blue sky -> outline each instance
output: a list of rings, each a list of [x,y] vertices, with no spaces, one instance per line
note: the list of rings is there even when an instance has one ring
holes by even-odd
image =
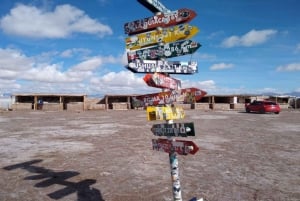
[[[137,94],[156,92],[161,90],[149,87],[144,82],[142,78],[145,74],[134,74],[123,67],[127,64],[125,45],[124,41],[126,37],[123,28],[124,23],[152,16],[151,12],[135,0],[91,0],[87,1],[77,0],[24,0],[20,1],[2,0],[0,8],[0,93],[65,93],[88,94]],[[176,61],[198,61],[198,73],[191,75],[171,75],[182,82],[182,88],[195,87],[205,90],[210,94],[255,94],[300,92],[300,0],[233,0],[229,1],[221,0],[160,0],[169,10],[176,10],[182,8],[194,9],[198,16],[188,23],[196,26],[201,30],[192,40],[201,43],[202,47],[194,54],[170,59]]]

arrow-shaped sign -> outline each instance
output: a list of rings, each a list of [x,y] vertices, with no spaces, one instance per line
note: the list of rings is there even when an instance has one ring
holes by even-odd
[[[159,88],[173,89],[177,90],[181,88],[181,81],[163,74],[159,73],[155,73],[153,74],[146,74],[143,79],[145,79],[144,80],[148,86]]]
[[[192,154],[194,155],[199,149],[197,145],[194,142],[190,141],[178,140],[173,141],[166,139],[162,139],[158,138],[160,139],[152,139],[152,144],[153,150],[162,151],[170,154],[173,149],[177,154],[182,155]]]
[[[134,22],[129,22],[124,24],[124,28],[125,34],[129,34],[130,35],[139,33],[153,30],[157,28],[158,27],[166,27],[173,26],[178,24],[185,23],[191,21],[195,16],[196,18],[196,13],[192,10],[185,8],[183,8],[178,10],[166,13],[160,13],[154,16],[138,20],[132,21]]]
[[[151,129],[152,133],[157,136],[171,136],[180,137],[195,136],[194,122],[190,122],[188,123],[180,123],[166,124],[168,123],[162,124],[154,124]]]
[[[152,12],[155,13],[159,12],[163,12],[167,13],[168,12],[172,12],[164,6],[160,1],[156,0],[136,0]]]
[[[156,30],[143,33],[131,36],[126,38],[125,42],[126,44],[126,49],[130,50],[134,50],[149,46],[151,46],[160,43],[167,43],[174,42],[180,40],[188,39],[192,37],[198,33],[199,29],[195,26],[191,26],[188,24],[180,24],[182,25],[177,25],[172,27],[164,28],[159,28]]]
[[[207,94],[207,92],[203,90],[196,88],[187,88],[183,89],[177,90],[172,90],[163,92],[148,94],[146,94],[134,97],[133,102],[134,105],[136,101],[137,102],[142,102],[140,103],[136,103],[140,106],[151,106],[167,104],[171,104],[175,102],[180,103],[189,104],[194,103],[198,101]]]
[[[149,60],[157,60],[163,58],[169,58],[181,56],[189,54],[193,54],[197,49],[201,47],[201,44],[198,43],[190,40],[185,40],[176,42],[172,43],[169,43],[152,47],[151,48],[147,48],[134,51],[130,51],[127,53],[128,61],[129,62],[130,62],[136,59]]]
[[[172,74],[192,74],[198,72],[198,69],[197,62],[190,62],[176,61],[156,60],[143,60],[137,59],[131,62],[126,67],[126,68],[135,73],[153,73],[158,72]]]
[[[158,107],[152,106],[148,106],[146,111],[147,113],[147,118],[149,121],[160,120],[168,120],[183,119],[185,115],[183,108],[179,107],[169,106],[156,106]]]

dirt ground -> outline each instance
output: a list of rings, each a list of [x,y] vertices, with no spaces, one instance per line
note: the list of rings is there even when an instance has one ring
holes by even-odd
[[[173,201],[172,186],[168,154],[152,150],[151,139],[159,138],[150,131],[152,124],[165,123],[161,121],[147,121],[145,110],[133,110],[131,111],[109,111],[57,112],[34,111],[22,112],[12,111],[0,112],[0,171],[1,175],[0,184],[0,201],[47,201],[52,200],[75,201]],[[278,115],[272,114],[249,114],[242,111],[211,111],[187,110],[185,120],[175,120],[175,122],[195,122],[196,137],[181,138],[177,139],[191,140],[199,146],[200,150],[194,155],[178,156],[183,200],[187,201],[194,197],[203,198],[210,201],[300,201],[300,111],[290,110],[284,111]]]

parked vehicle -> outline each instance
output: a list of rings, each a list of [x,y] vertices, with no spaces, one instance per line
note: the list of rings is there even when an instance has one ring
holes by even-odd
[[[279,114],[281,110],[280,105],[272,101],[253,101],[252,103],[246,104],[245,105],[245,109],[247,113],[251,112],[268,113],[272,113]]]

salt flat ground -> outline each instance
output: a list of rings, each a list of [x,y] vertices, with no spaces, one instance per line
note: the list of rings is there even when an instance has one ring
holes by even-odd
[[[153,121],[147,121],[145,111],[138,110],[124,111],[114,111],[54,112],[35,111],[21,112],[13,111],[0,113],[0,171],[1,175],[0,184],[0,201],[37,201],[41,200],[100,201],[171,201],[173,197],[168,154],[152,150],[151,139],[157,138],[150,130],[152,125],[165,122]],[[201,149],[194,155],[178,156],[183,200],[189,200],[194,197],[203,198],[209,201],[300,201],[300,111],[290,110],[284,111],[278,115],[272,114],[249,114],[242,111],[210,111],[188,110],[184,120],[175,120],[175,122],[194,122],[197,136],[184,139],[194,141]]]

